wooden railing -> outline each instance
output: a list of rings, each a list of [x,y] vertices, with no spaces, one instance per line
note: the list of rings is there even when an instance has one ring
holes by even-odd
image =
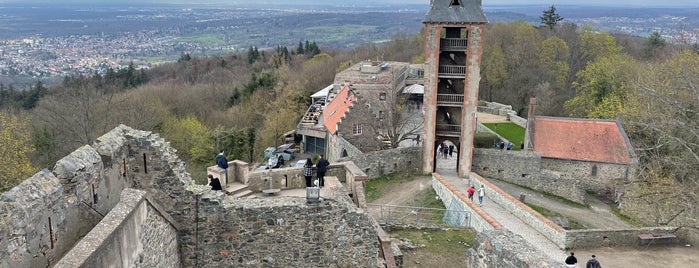
[[[440,46],[441,50],[446,51],[464,51],[467,49],[468,45],[468,39],[454,38],[444,38],[440,39]]]
[[[451,76],[457,77],[462,78],[460,77],[465,77],[466,71],[466,66],[458,65],[440,65],[438,71],[440,77]]]

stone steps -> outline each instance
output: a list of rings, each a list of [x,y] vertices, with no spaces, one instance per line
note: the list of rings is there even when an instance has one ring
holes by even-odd
[[[225,189],[226,193],[235,197],[246,197],[253,196],[253,191],[249,190],[247,185],[241,183],[235,182],[231,183],[229,183]]]

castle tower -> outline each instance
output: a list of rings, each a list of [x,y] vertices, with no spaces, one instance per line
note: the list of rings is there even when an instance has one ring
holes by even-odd
[[[470,174],[473,138],[476,127],[476,110],[478,102],[478,92],[480,77],[480,65],[483,46],[482,36],[486,28],[487,20],[481,6],[481,0],[431,0],[430,8],[423,20],[425,39],[425,76],[424,109],[425,114],[423,160],[423,172],[435,172],[437,160],[436,148],[439,144],[447,140],[456,145],[458,153],[456,168],[460,177],[466,177]]]

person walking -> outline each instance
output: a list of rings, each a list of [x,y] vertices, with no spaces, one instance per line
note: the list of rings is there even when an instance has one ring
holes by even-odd
[[[478,191],[478,195],[479,205],[482,206],[482,204],[484,196],[484,185],[481,185],[480,189]]]
[[[475,192],[476,191],[474,186],[472,185],[467,189],[468,197],[471,201],[473,201],[473,197]]]
[[[312,187],[312,183],[311,178],[312,180],[313,165],[312,160],[309,158],[307,158],[305,165],[304,163],[304,167],[303,171],[306,185],[306,187]]]
[[[452,158],[452,156],[454,149],[454,145],[449,145],[448,148],[448,152],[449,158]]]
[[[575,268],[577,263],[577,259],[574,255],[574,252],[570,252],[570,255],[565,259],[565,263],[567,267],[571,268]]]
[[[224,153],[224,151],[223,148],[215,158],[215,161],[218,167],[224,170],[225,178],[225,180],[226,184],[229,180],[228,179],[228,171],[227,173],[228,165],[228,161],[225,156]]]
[[[319,183],[319,187],[322,188],[324,187],[324,177],[330,162],[323,158],[323,155],[319,155],[321,156],[316,164],[317,172],[317,176]]]
[[[586,268],[601,268],[601,265],[597,259],[596,261],[596,256],[594,255],[592,255],[590,259],[588,261],[586,265]]]

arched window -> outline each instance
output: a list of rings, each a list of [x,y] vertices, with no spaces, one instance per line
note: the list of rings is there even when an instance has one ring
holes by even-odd
[[[341,153],[341,157],[347,157],[348,155],[348,154],[346,150],[347,149],[343,149]]]
[[[450,7],[457,6],[459,6],[460,8],[461,4],[461,1],[459,0],[452,0],[450,4]]]
[[[591,172],[591,176],[597,176],[597,172],[598,168],[597,165],[593,165],[592,168]]]

